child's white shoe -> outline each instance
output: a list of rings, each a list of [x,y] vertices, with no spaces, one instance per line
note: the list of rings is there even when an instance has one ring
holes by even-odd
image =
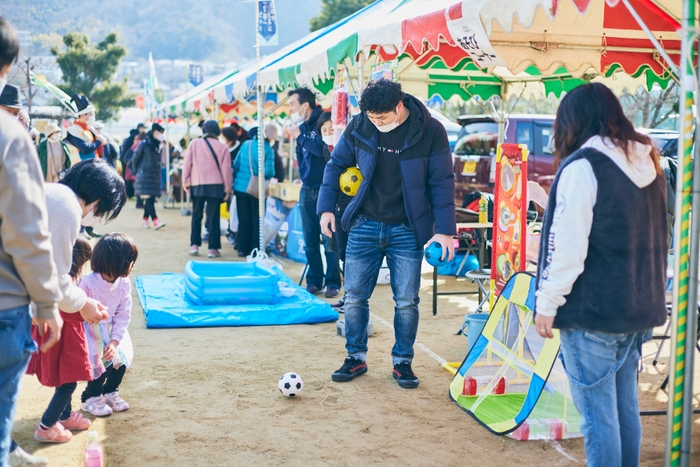
[[[129,404],[119,396],[119,393],[115,391],[115,392],[110,393],[103,395],[105,403],[115,412],[119,412],[129,410]]]
[[[86,402],[81,403],[81,409],[86,412],[88,412],[95,416],[102,417],[111,415],[113,413],[113,409],[104,402],[103,396],[97,396],[87,400]]]

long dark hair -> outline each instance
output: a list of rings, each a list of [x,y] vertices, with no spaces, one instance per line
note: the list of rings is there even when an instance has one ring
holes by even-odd
[[[596,135],[609,139],[617,146],[623,150],[629,159],[629,153],[630,145],[637,143],[653,146],[651,139],[647,136],[636,132],[631,121],[625,116],[619,101],[610,89],[601,83],[590,83],[575,88],[563,98],[558,109],[553,126],[555,164],[557,168],[561,162],[578,149],[590,138]],[[658,151],[652,149],[651,156],[658,173],[661,173]]]

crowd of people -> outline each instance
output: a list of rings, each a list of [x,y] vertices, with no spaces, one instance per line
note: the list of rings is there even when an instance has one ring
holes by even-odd
[[[154,204],[163,195],[165,158],[165,129],[158,123],[137,126],[117,150],[95,121],[95,109],[84,95],[72,97],[78,114],[65,136],[57,125],[49,125],[36,142],[31,137],[16,87],[6,84],[6,77],[19,53],[18,35],[6,20],[0,20],[0,417],[0,464],[9,453],[11,465],[45,465],[45,459],[25,453],[10,437],[20,379],[26,370],[55,391],[33,435],[42,442],[68,442],[72,431],[88,429],[91,421],[72,409],[71,399],[79,381],[89,381],[79,404],[83,412],[103,417],[129,408],[118,389],[135,352],[127,331],[131,310],[131,285],[128,277],[139,255],[131,237],[120,233],[98,234],[91,228],[117,217],[131,194],[144,210],[142,228],[163,229]],[[554,125],[557,171],[544,220],[537,281],[535,329],[543,338],[553,338],[553,328],[561,331],[561,355],[582,422],[588,465],[638,465],[641,439],[636,376],[641,347],[653,328],[666,322],[665,282],[668,233],[665,177],[650,139],[636,132],[611,91],[599,83],[577,87],[562,100]],[[447,260],[453,258],[456,228],[453,165],[446,131],[418,98],[403,92],[400,84],[382,78],[368,82],[359,99],[360,110],[337,139],[329,112],[324,112],[312,91],[303,87],[289,91],[290,138],[296,140],[296,161],[302,185],[299,202],[307,262],[306,290],[339,299],[333,306],[345,313],[346,358],[330,379],[347,383],[367,372],[369,304],[383,260],[388,265],[395,308],[391,374],[401,388],[416,388],[420,382],[412,367],[419,316],[419,293],[424,245],[439,243]],[[215,120],[201,121],[202,137],[180,143],[182,164],[181,185],[191,198],[193,209],[188,253],[195,257],[206,240],[208,258],[219,258],[224,234],[240,258],[250,255],[260,242],[259,214],[260,180],[285,179],[276,126],[245,130],[235,123],[222,127]],[[351,167],[358,167],[364,178],[355,197],[346,196],[339,188],[340,173]],[[220,230],[220,211],[222,203],[237,208],[237,229]],[[257,165],[261,144],[265,167]],[[91,274],[83,275],[83,266],[90,260]]]

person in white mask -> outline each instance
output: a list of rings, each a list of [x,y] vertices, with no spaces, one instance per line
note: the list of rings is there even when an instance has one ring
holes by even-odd
[[[320,249],[321,241],[320,218],[316,211],[316,206],[327,160],[324,154],[325,146],[322,137],[317,130],[317,122],[323,111],[316,103],[313,92],[303,87],[289,91],[289,112],[294,123],[289,129],[290,138],[295,138],[297,143],[296,154],[302,186],[299,201],[308,267],[306,278],[307,290],[314,295],[322,293],[325,285],[325,297],[330,298],[337,297],[341,286],[338,256],[328,245],[328,239],[324,238],[326,265],[325,275]]]
[[[416,388],[420,381],[411,368],[419,317],[419,294],[424,246],[436,242],[442,246],[443,256],[451,261],[454,253],[452,236],[456,234],[456,217],[454,201],[454,179],[452,158],[445,129],[429,112],[419,99],[403,92],[400,84],[384,79],[369,81],[360,98],[361,113],[354,117],[335,146],[325,170],[317,207],[324,235],[331,237],[337,230],[334,212],[340,191],[339,177],[348,167],[358,167],[364,178],[342,217],[340,227],[348,232],[345,268],[345,329],[347,358],[341,367],[332,374],[332,381],[347,382],[367,372],[367,328],[370,312],[368,301],[375,287],[382,262],[386,258],[390,272],[395,308],[395,344],[392,350],[393,369],[391,374],[401,388]]]
[[[67,146],[61,139],[62,133],[61,129],[55,123],[51,123],[47,125],[45,132],[47,136],[38,144],[37,151],[45,182],[54,183],[60,181],[64,174],[71,166],[70,152]]]
[[[97,158],[102,159],[103,147],[108,141],[94,128],[95,118],[95,108],[84,95],[73,95],[72,100],[78,111],[77,117],[72,125],[68,129],[65,141],[69,144],[77,148],[81,160]]]

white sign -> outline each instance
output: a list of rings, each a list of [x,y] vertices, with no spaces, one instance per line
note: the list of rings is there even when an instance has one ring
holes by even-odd
[[[462,2],[462,18],[456,19],[450,19],[446,10],[446,19],[448,30],[454,41],[458,45],[467,52],[477,65],[483,68],[497,66],[505,66],[505,62],[498,56],[489,41],[478,14],[475,10],[466,11],[466,6],[468,2]]]

